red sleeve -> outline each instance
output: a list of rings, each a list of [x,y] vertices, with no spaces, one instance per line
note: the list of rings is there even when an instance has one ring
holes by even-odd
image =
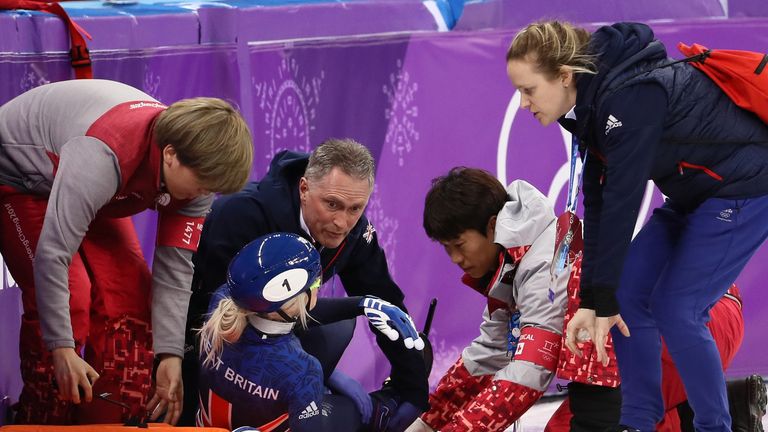
[[[157,246],[167,246],[190,250],[196,253],[200,237],[205,216],[198,217],[186,216],[178,213],[162,212],[159,215],[157,239]]]
[[[454,415],[472,402],[476,395],[483,391],[492,381],[493,375],[472,376],[463,364],[463,360],[460,355],[456,362],[441,379],[435,391],[429,395],[430,409],[421,416],[421,420],[435,430],[442,430],[452,419]]]

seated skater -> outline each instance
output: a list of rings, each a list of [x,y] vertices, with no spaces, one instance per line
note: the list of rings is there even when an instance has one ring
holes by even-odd
[[[200,331],[201,345],[198,426],[233,428],[248,426],[270,431],[335,431],[384,430],[391,414],[397,410],[397,400],[386,389],[372,394],[375,403],[357,388],[345,395],[344,382],[357,381],[332,376],[331,382],[341,383],[341,394],[326,394],[320,362],[304,350],[293,332],[297,321],[304,328],[310,319],[325,322],[333,318],[308,315],[317,300],[315,291],[321,285],[322,272],[320,255],[308,241],[295,234],[277,233],[260,237],[247,245],[233,258],[228,268],[227,281],[212,296],[207,320]],[[421,349],[423,344],[409,316],[393,305],[372,296],[335,298],[336,308],[324,308],[324,312],[343,320],[364,313],[374,327],[394,342],[400,337],[405,345]]]

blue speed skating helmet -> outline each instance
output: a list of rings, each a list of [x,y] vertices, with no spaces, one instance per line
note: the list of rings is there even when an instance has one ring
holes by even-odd
[[[297,235],[289,233],[275,233],[260,237],[243,247],[230,263],[227,275],[227,283],[231,297],[239,307],[258,313],[265,313],[278,311],[284,303],[320,284],[322,275],[321,260],[318,252],[308,241]]]

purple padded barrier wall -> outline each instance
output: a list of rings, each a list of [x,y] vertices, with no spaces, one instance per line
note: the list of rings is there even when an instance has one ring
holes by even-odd
[[[78,1],[63,4],[69,15],[94,38],[86,41],[90,50],[127,50],[165,46],[194,45],[199,44],[198,21],[195,12],[178,6],[144,5],[140,8],[132,6],[110,6],[94,1]],[[17,35],[13,38],[15,42],[3,51],[21,53],[33,53],[63,51],[69,50],[69,40],[66,36],[66,26],[60,19],[50,14],[36,12],[15,11],[0,14],[3,20],[9,19],[13,21]]]
[[[583,0],[576,3],[570,0],[549,0],[545,9],[539,2],[499,0],[491,0],[473,1],[469,0],[465,4],[462,16],[454,29],[459,30],[496,29],[518,29],[533,21],[544,19],[559,19],[574,22],[610,22],[618,19],[626,21],[671,20],[682,20],[706,17],[725,17],[726,14],[719,0],[676,1],[658,0],[651,0],[640,2],[625,0],[606,1],[602,0]],[[755,2],[760,0],[742,0]]]
[[[728,0],[729,17],[768,17],[768,2],[761,0]]]
[[[277,40],[295,38],[297,28],[301,28],[301,37],[310,38],[362,34],[411,31],[415,29],[430,30],[438,30],[443,18],[433,16],[422,2],[409,0],[388,0],[376,2],[347,2],[343,8],[336,7],[330,8],[322,3],[296,4],[277,7],[267,7],[261,6],[244,8],[241,18],[240,36],[249,41]],[[390,21],[381,17],[398,17]]]
[[[418,325],[422,325],[430,298],[440,298],[432,334],[436,362],[431,379],[433,384],[476,334],[484,299],[459,283],[460,270],[451,264],[439,245],[427,240],[421,227],[423,198],[431,179],[457,164],[485,168],[507,181],[524,177],[551,197],[561,209],[567,139],[557,127],[541,128],[527,112],[516,110],[514,92],[505,75],[504,54],[515,29],[483,32],[429,33],[266,44],[227,39],[226,43],[97,51],[93,52],[95,77],[117,79],[141,88],[164,102],[201,95],[222,97],[240,105],[252,127],[257,154],[253,177],[263,176],[270,156],[282,148],[310,150],[327,137],[350,137],[365,143],[378,159],[377,182],[367,212],[390,259],[392,272],[406,294],[406,302]],[[659,37],[671,47],[678,41],[697,42],[714,47],[761,49],[768,44],[768,19],[740,19],[736,20],[692,20],[654,25]],[[730,374],[741,375],[753,372],[768,374],[768,361],[757,329],[764,328],[768,310],[761,284],[768,272],[758,264],[768,259],[768,250],[763,247],[739,279],[745,299],[746,338]],[[72,76],[64,54],[0,54],[0,104],[34,86]],[[361,322],[354,342],[341,366],[373,390],[388,373],[386,362],[379,356],[366,325]],[[0,394],[16,395],[15,311],[19,308],[15,289],[0,291],[3,319],[0,328],[0,344],[9,341],[0,357]],[[135,219],[148,257],[151,253],[154,225],[153,215],[140,215]],[[338,295],[341,290],[337,282],[325,284],[324,295]],[[225,18],[237,23],[237,18],[223,12],[208,23]],[[240,34],[221,28],[216,38]],[[645,211],[660,200],[657,194],[650,196]],[[98,27],[99,19],[89,26]]]

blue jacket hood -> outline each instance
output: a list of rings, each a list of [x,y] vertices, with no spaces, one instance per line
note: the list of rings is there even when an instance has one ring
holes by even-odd
[[[579,125],[575,133],[581,138],[594,110],[596,100],[603,89],[609,86],[612,80],[627,70],[634,67],[638,62],[662,60],[666,59],[667,55],[665,47],[654,38],[654,33],[649,26],[639,23],[618,23],[601,27],[592,34],[589,45],[589,50],[596,58],[597,74],[578,74],[577,87],[576,115]]]
[[[605,26],[600,28],[594,32],[590,40],[590,51],[599,58],[599,70],[611,69],[637,54],[647,47],[654,39],[654,34],[651,28],[644,24],[636,23],[617,23],[610,26]]]

